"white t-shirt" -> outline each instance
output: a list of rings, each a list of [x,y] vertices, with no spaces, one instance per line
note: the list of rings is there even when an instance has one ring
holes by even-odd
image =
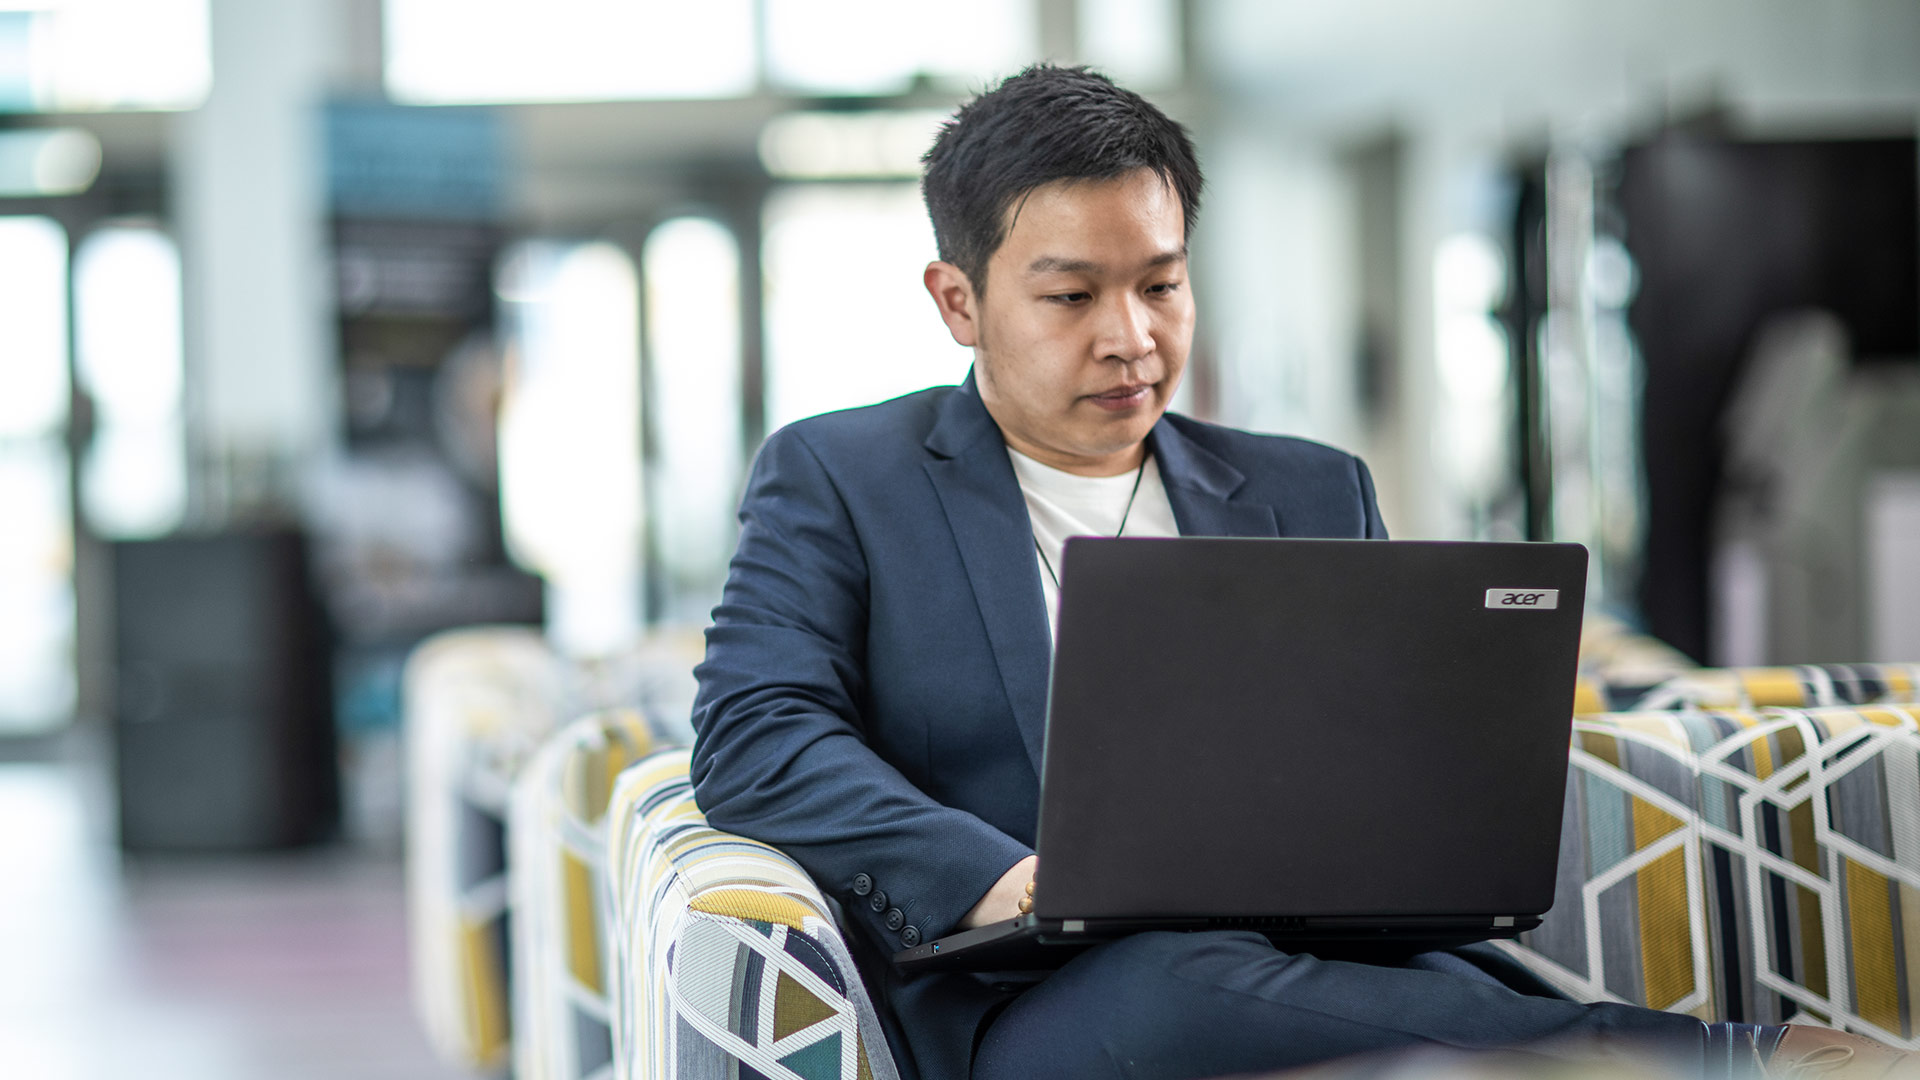
[[[1058,575],[1065,542],[1071,536],[1119,536],[1124,517],[1125,537],[1178,537],[1178,526],[1155,460],[1147,456],[1135,492],[1136,470],[1112,477],[1086,477],[1059,470],[1026,456],[1009,446],[1008,452],[1031,518],[1050,633],[1057,635]]]

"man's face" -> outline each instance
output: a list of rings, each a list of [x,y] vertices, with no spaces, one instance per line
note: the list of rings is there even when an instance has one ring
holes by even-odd
[[[988,263],[983,295],[946,263],[928,268],[927,282],[957,340],[976,349],[976,379],[984,402],[1012,447],[1051,466],[1086,475],[1115,475],[1138,465],[1142,441],[1169,404],[1185,368],[1196,312],[1188,286],[1183,211],[1177,195],[1158,174],[1144,168],[1113,181],[1055,183],[1036,189],[1013,206],[1007,238]]]

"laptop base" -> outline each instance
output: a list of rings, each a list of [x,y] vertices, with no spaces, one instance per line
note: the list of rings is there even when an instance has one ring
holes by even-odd
[[[956,933],[895,953],[892,960],[909,973],[937,971],[1010,972],[1055,970],[1090,948],[1143,931],[1243,930],[1263,934],[1281,951],[1374,961],[1455,947],[1489,939],[1511,937],[1540,925],[1540,917],[1340,917],[1193,917],[1137,919],[1054,919],[1032,914]]]

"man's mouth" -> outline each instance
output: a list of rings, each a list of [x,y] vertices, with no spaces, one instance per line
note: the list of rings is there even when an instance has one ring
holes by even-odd
[[[1120,386],[1113,389],[1089,396],[1089,400],[1100,407],[1112,411],[1122,411],[1138,407],[1148,401],[1155,383],[1139,383]]]

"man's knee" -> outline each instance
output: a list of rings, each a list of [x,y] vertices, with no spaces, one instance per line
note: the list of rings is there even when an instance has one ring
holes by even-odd
[[[1259,935],[1241,932],[1146,932],[1099,946],[1078,957],[1015,1002],[994,1023],[982,1040],[974,1077],[1039,1076],[1109,1080],[1119,1077],[1174,1075],[1225,1054],[1228,1065],[1215,1072],[1247,1071],[1222,1027],[1241,1029],[1244,1009],[1229,1009],[1239,1020],[1221,1016],[1221,984],[1232,971],[1291,962]],[[1248,1031],[1253,1043],[1265,1043],[1267,1035]],[[1267,1059],[1256,1055],[1250,1064],[1263,1067]],[[1229,994],[1226,1001],[1242,1006],[1239,995]]]

